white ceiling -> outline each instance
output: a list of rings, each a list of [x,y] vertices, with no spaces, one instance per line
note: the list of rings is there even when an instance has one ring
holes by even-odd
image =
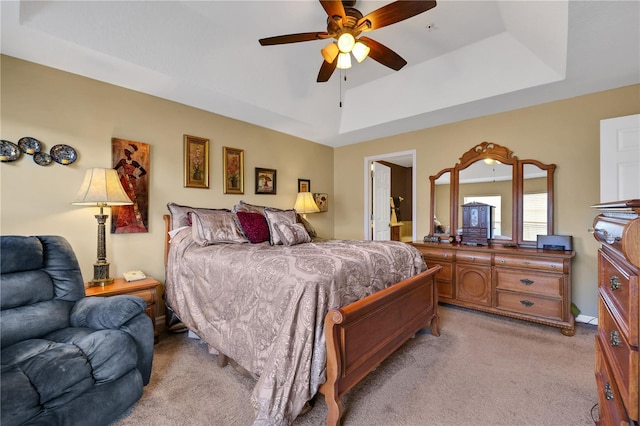
[[[337,70],[327,83],[315,83],[322,60],[319,50],[329,42],[317,41],[262,47],[257,39],[285,34],[326,30],[326,14],[317,0],[276,1],[1,1],[1,53],[143,92],[331,146],[335,147],[565,98],[640,83],[640,1],[439,1],[434,9],[404,21],[365,34],[399,53],[409,64],[396,73],[369,58],[347,71],[345,83]],[[365,15],[390,1],[358,1],[355,6]]]

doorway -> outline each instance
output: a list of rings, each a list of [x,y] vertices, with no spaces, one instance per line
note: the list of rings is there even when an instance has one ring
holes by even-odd
[[[407,168],[411,168],[410,179],[407,179],[407,188],[404,190],[411,194],[411,207],[402,209],[402,204],[396,207],[400,213],[399,221],[409,226],[405,226],[406,239],[416,240],[416,204],[417,199],[416,190],[416,150],[405,151],[365,157],[364,162],[365,204],[364,209],[364,235],[366,240],[372,240],[374,236],[373,229],[373,222],[375,219],[375,215],[373,203],[373,195],[376,190],[371,171],[373,162],[382,162]],[[395,197],[392,191],[391,197]],[[391,204],[389,203],[389,209],[391,209]]]

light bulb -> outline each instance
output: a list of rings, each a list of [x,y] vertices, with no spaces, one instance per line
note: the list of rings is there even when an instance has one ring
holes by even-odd
[[[348,53],[352,51],[354,47],[355,43],[355,39],[352,34],[348,33],[344,33],[342,34],[341,34],[337,41],[337,43],[339,50],[343,53]]]

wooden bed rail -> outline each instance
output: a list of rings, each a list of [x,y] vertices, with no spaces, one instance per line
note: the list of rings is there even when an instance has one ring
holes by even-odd
[[[343,410],[341,397],[417,332],[430,324],[431,334],[439,336],[439,318],[437,312],[438,296],[435,275],[442,268],[438,265],[419,274],[342,308],[329,311],[326,316],[324,326],[327,350],[327,380],[319,389],[325,396],[328,408],[327,425],[339,425]]]

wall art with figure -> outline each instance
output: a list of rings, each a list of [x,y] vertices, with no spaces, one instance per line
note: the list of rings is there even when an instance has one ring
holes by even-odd
[[[112,138],[112,151],[113,167],[118,173],[122,186],[134,205],[111,207],[111,233],[135,233],[148,232],[149,178],[150,163],[149,144],[116,138]]]

